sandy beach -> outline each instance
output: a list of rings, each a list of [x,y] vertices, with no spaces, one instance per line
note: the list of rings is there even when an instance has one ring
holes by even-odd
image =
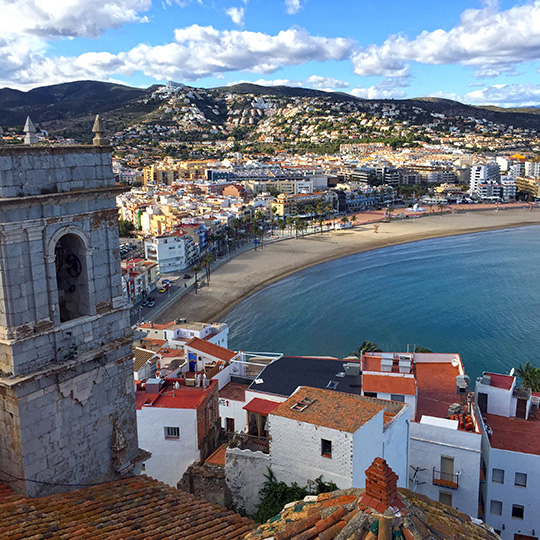
[[[184,296],[163,312],[155,322],[166,322],[181,317],[189,320],[211,322],[219,320],[240,302],[263,287],[305,268],[324,262],[354,254],[384,247],[426,239],[499,229],[540,224],[540,209],[531,209],[505,207],[498,210],[476,210],[443,213],[379,223],[377,234],[371,222],[376,216],[363,220],[361,214],[354,229],[328,232],[266,244],[263,249],[249,251],[234,257],[228,262],[212,272],[210,286]]]

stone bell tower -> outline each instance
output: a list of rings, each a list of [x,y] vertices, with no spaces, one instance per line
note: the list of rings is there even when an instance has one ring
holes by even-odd
[[[108,142],[102,138],[98,119],[93,129],[96,134],[93,146],[39,146],[29,137],[28,145],[0,145],[0,483],[6,483],[17,491],[33,497],[112,480],[137,472],[141,453],[138,449],[129,317],[122,298],[117,213],[115,198],[123,189],[116,186],[111,168],[112,156]]]

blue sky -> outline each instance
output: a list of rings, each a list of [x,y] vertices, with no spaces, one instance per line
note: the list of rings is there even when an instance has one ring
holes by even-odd
[[[280,84],[346,92],[365,98],[403,98],[425,96],[439,96],[474,104],[494,104],[504,106],[540,105],[540,0],[455,0],[451,2],[435,0],[166,0],[0,0],[0,86],[28,90],[34,87],[85,79],[119,82],[140,87],[172,80],[196,87],[215,87],[246,81],[269,85]]]

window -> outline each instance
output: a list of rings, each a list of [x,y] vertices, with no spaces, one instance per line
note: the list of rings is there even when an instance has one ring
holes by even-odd
[[[522,473],[516,472],[515,475],[515,486],[524,487],[526,487],[527,483],[527,475],[526,473]]]
[[[180,437],[180,428],[178,427],[166,427],[164,428],[165,434],[165,439],[179,439]]]
[[[523,519],[524,517],[524,506],[520,505],[513,505],[512,508],[512,517],[518,519]]]
[[[321,439],[321,455],[324,457],[331,458],[332,456],[332,444],[331,440]]]
[[[452,506],[452,494],[447,492],[441,491],[439,493],[439,502],[440,502],[449,506]]]
[[[405,402],[405,396],[403,395],[395,394],[391,394],[391,401]]]
[[[501,501],[491,500],[490,507],[490,513],[496,515],[502,515],[502,503]]]
[[[504,470],[500,469],[494,468],[492,470],[492,482],[497,483],[504,483]]]
[[[364,396],[366,397],[370,397],[377,398],[377,393],[375,392],[364,392]]]

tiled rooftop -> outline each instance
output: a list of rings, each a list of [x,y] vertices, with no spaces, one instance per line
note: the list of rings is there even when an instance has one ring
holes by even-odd
[[[234,383],[230,382],[219,391],[219,397],[228,400],[245,402],[245,392],[249,386],[246,384]]]
[[[196,409],[199,404],[204,400],[208,392],[212,390],[213,386],[217,386],[217,381],[209,381],[209,386],[205,388],[203,387],[188,387],[184,385],[184,381],[182,381],[179,389],[174,389],[174,387],[169,385],[164,387],[160,393],[148,393],[144,390],[136,390],[136,408],[139,410],[144,406],[179,409]]]
[[[459,539],[476,540],[496,540],[501,538],[484,527],[472,522],[469,516],[417,493],[404,489],[399,489],[398,494],[404,506],[399,512],[390,511],[388,518],[372,507],[364,498],[365,493],[363,489],[352,488],[304,499],[287,505],[281,513],[246,535],[244,540],[316,540],[353,539],[372,540],[385,538],[390,539],[415,540],[423,538],[437,540]]]
[[[228,349],[199,338],[195,337],[186,343],[186,347],[189,347],[224,361],[230,361],[238,354]]]
[[[27,499],[19,495],[9,494],[2,498],[2,489],[0,489],[0,539],[5,540],[43,540],[47,539],[76,540],[232,540],[241,539],[256,526],[252,521],[224,508],[144,476],[139,476],[64,493],[35,499]]]
[[[300,387],[292,396],[272,411],[271,415],[283,417],[347,432],[354,433],[363,425],[385,409],[383,405],[369,400],[360,396],[333,391],[307,387]],[[314,401],[302,411],[290,408],[306,398]]]
[[[540,455],[540,412],[536,416],[527,420],[513,417],[507,417],[490,414],[485,415],[487,424],[492,428],[493,432],[490,443],[493,448],[537,455]]]
[[[459,367],[453,367],[451,363],[443,362],[427,363],[415,363],[417,385],[418,387],[418,396],[416,417],[416,421],[420,421],[422,415],[428,415],[443,418],[447,417],[448,409],[451,404],[460,401],[460,397],[456,392],[456,378],[459,374]]]
[[[407,395],[416,395],[416,385],[414,377],[408,376],[407,377],[397,374],[378,374],[364,373],[362,380],[362,388],[364,392],[370,392],[385,393]]]

